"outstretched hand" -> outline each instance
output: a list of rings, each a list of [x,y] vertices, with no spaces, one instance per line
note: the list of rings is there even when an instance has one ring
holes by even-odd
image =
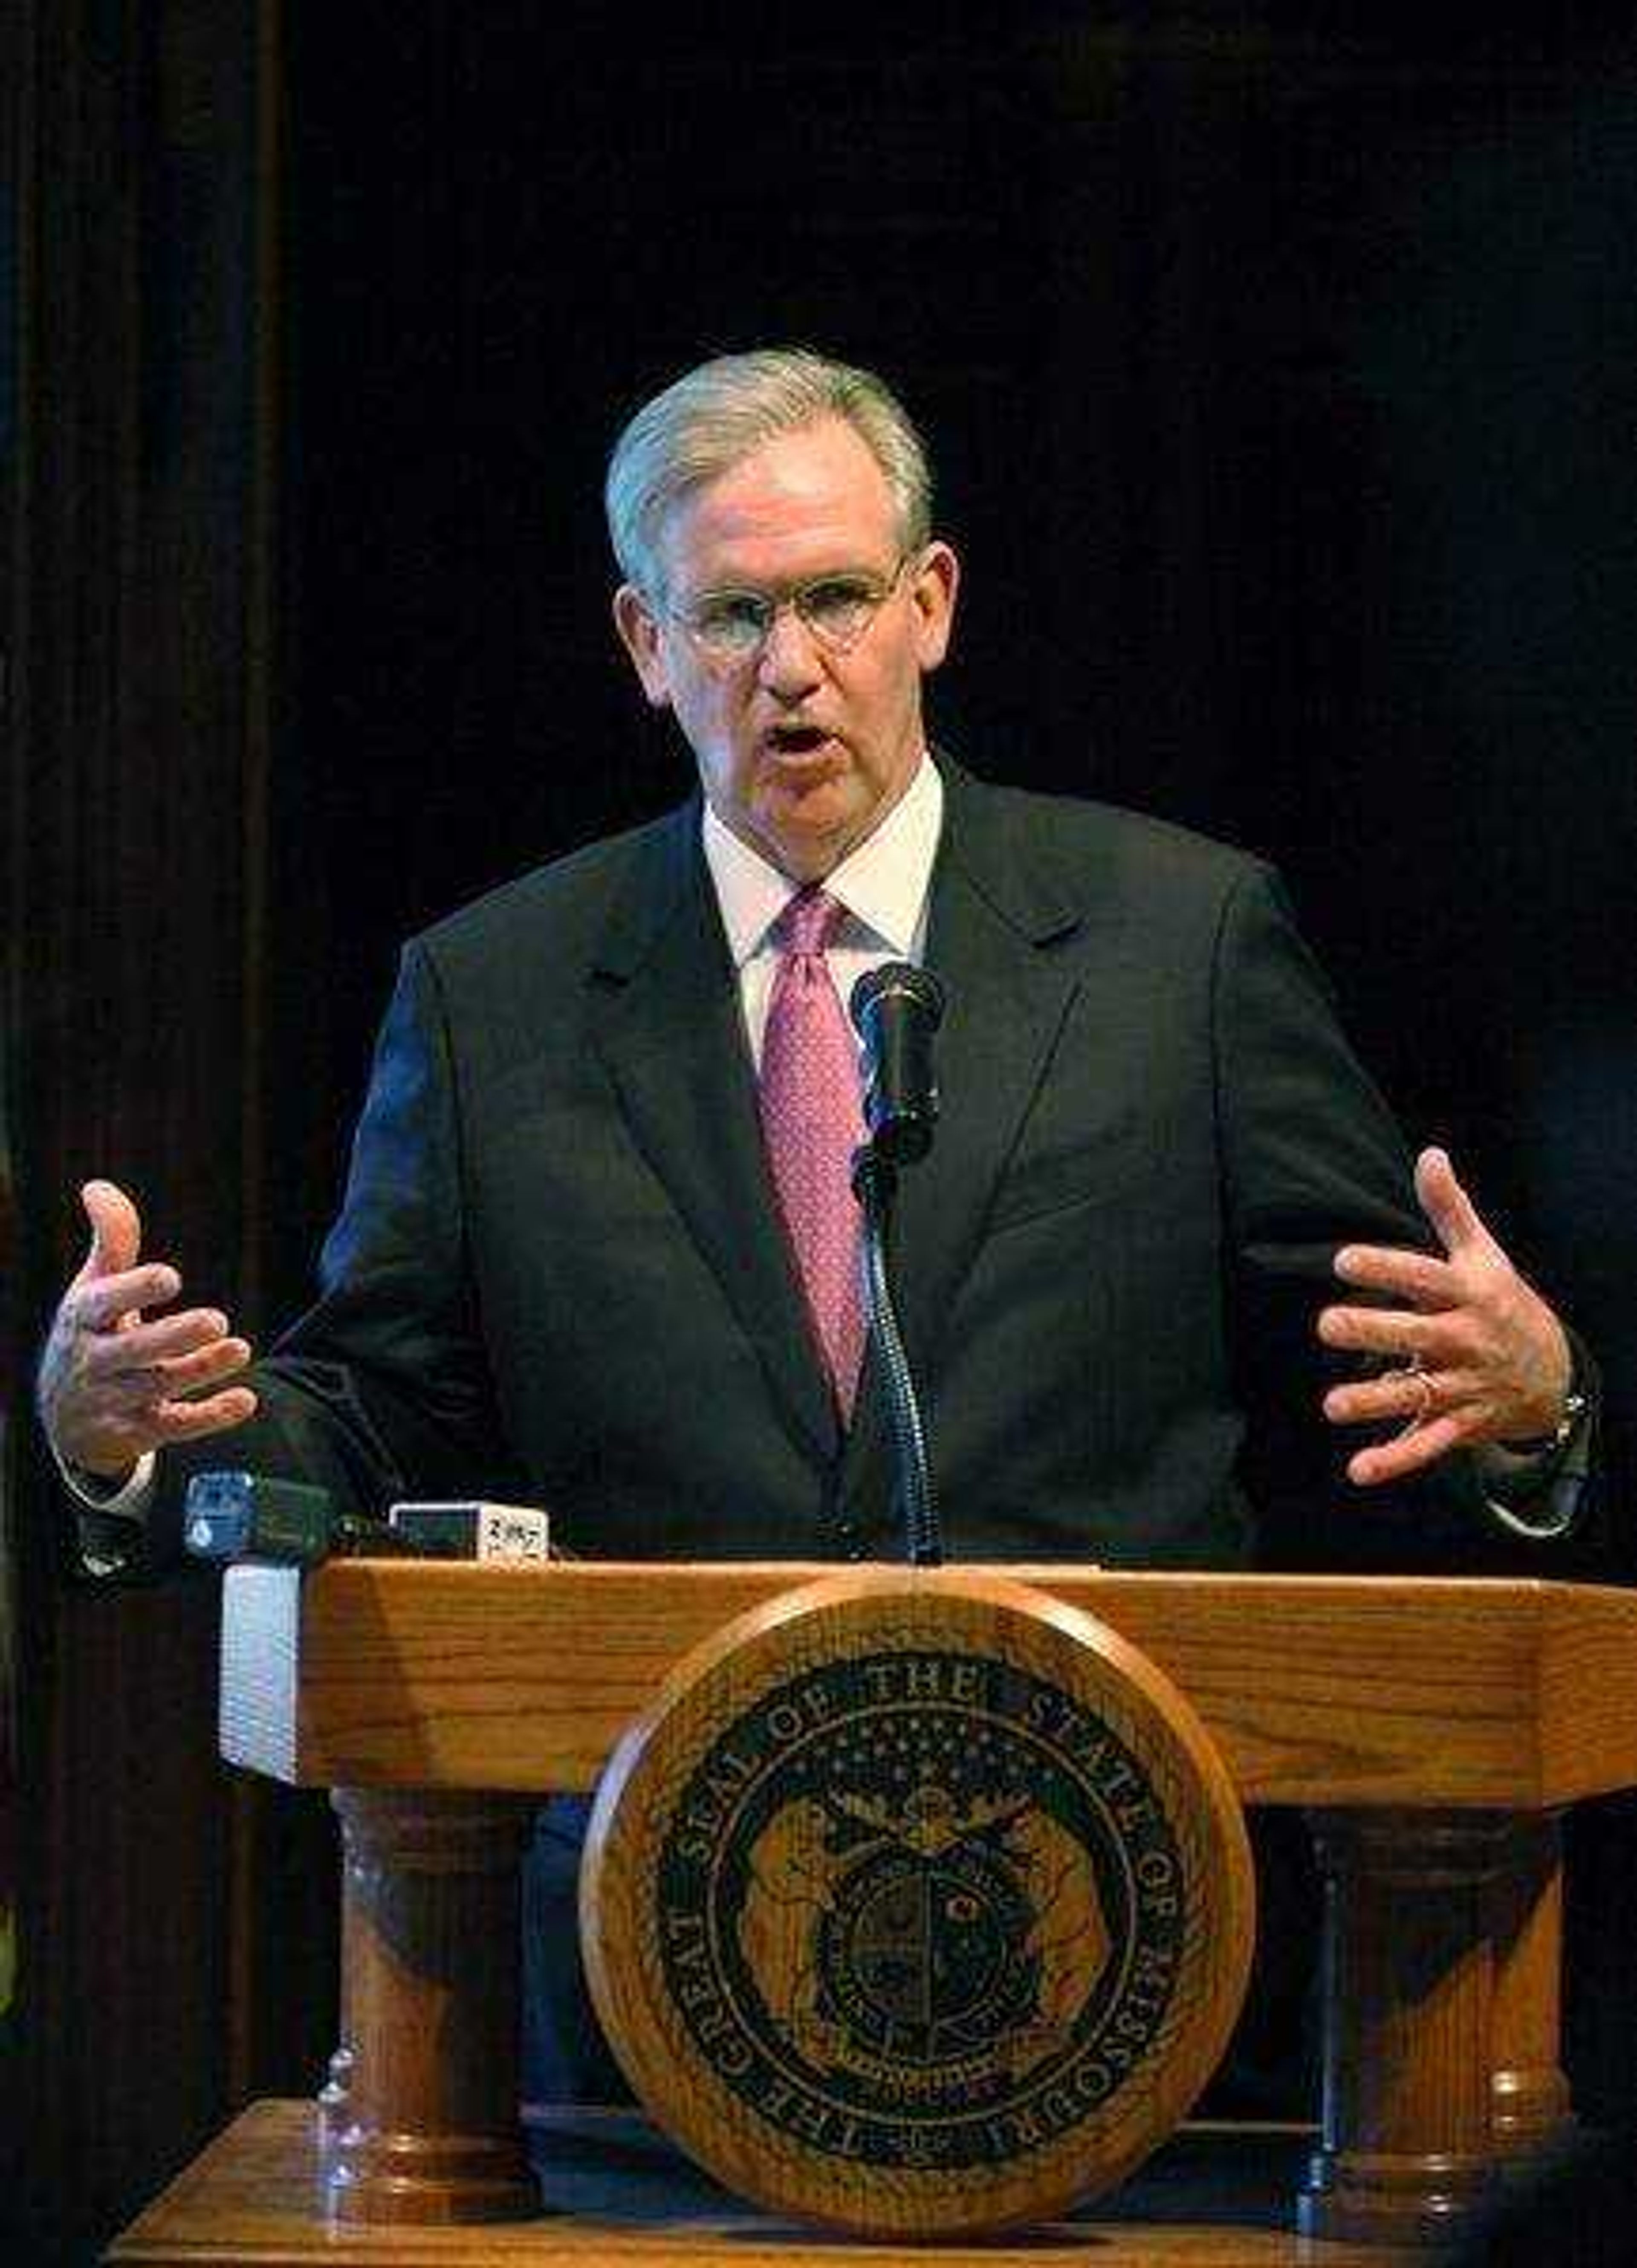
[[[151,1319],[151,1310],[171,1307],[182,1287],[178,1271],[166,1263],[141,1261],[142,1223],[136,1204],[116,1183],[92,1180],[80,1192],[91,1229],[90,1250],[57,1309],[41,1358],[36,1388],[40,1415],[55,1451],[67,1464],[99,1476],[122,1479],[147,1452],[179,1441],[204,1437],[244,1422],[257,1406],[250,1388],[226,1383],[249,1362],[250,1348],[217,1309],[194,1308]]]
[[[1523,1445],[1551,1435],[1564,1415],[1574,1362],[1565,1329],[1549,1305],[1520,1274],[1478,1215],[1443,1150],[1422,1152],[1416,1167],[1417,1197],[1443,1249],[1444,1258],[1407,1249],[1353,1245],[1337,1252],[1334,1272],[1345,1283],[1386,1297],[1392,1304],[1329,1306],[1318,1317],[1318,1335],[1327,1345],[1388,1359],[1390,1366],[1367,1381],[1334,1387],[1324,1396],[1324,1415],[1342,1425],[1398,1424],[1392,1439],[1358,1451],[1348,1462],[1349,1477],[1364,1486],[1395,1481],[1429,1466],[1455,1449],[1487,1444]]]

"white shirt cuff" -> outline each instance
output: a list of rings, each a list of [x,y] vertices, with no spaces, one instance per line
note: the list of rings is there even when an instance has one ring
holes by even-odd
[[[117,1482],[70,1465],[53,1450],[63,1484],[82,1507],[96,1513],[140,1521],[145,1518],[156,1491],[157,1456],[153,1452],[142,1455],[126,1479]]]

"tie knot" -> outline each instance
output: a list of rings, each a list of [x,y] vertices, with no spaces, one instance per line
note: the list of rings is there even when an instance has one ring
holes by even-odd
[[[781,950],[792,956],[822,954],[830,946],[846,911],[843,905],[821,889],[804,888],[789,902],[778,922]]]

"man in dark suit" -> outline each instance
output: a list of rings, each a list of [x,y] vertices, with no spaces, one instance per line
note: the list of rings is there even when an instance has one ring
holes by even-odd
[[[675,814],[530,874],[416,939],[405,953],[316,1306],[244,1380],[250,1351],[214,1309],[173,1310],[176,1271],[142,1256],[136,1207],[112,1182],[86,1188],[93,1248],[60,1309],[41,1366],[40,1404],[97,1566],[141,1568],[175,1557],[183,1480],[202,1462],[304,1475],[372,1513],[398,1497],[489,1493],[549,1506],[561,1545],[606,1557],[898,1557],[883,1408],[856,1330],[856,1269],[819,1267],[802,1181],[841,1189],[818,1228],[820,1251],[857,1233],[844,1160],[857,1131],[856,1055],[845,1042],[852,1130],[774,1093],[816,1056],[858,975],[889,958],[927,961],[947,985],[942,1122],[931,1156],[905,1176],[897,1225],[898,1283],[951,1557],[1158,1566],[1479,1565],[1570,1520],[1588,1425],[1565,1329],[1488,1235],[1440,1152],[1412,1168],[1385,1108],[1350,1053],[1273,876],[1255,859],[1131,814],[983,785],[926,746],[921,689],[948,646],[959,569],[933,527],[925,458],[903,410],[869,374],[783,350],[708,363],[641,410],[619,441],[608,479],[618,632],[649,702],[672,711],[697,760],[701,794]],[[572,1944],[575,1819],[548,1816],[532,1876],[535,2088],[594,2097],[616,2083],[605,2065],[546,2051],[590,2036],[555,1945]],[[1370,1430],[1342,1476],[1324,1420]],[[802,911],[822,915],[822,946],[793,942]]]
[[[1286,1561],[1480,1564],[1502,1527],[1560,1529],[1584,1423],[1566,1331],[1486,1233],[1441,1152],[1410,1168],[1386,1110],[1349,1052],[1272,876],[1241,854],[1126,814],[983,786],[926,748],[921,688],[949,644],[958,562],[933,530],[927,466],[911,422],[878,379],[800,352],[721,357],[677,381],[626,428],[608,480],[618,631],[649,702],[672,711],[697,760],[702,796],[673,816],[531,874],[420,938],[406,952],[317,1305],[244,1382],[248,1350],[214,1310],[173,1312],[175,1271],[142,1258],[135,1206],[110,1182],[88,1187],[92,1254],[64,1300],[41,1366],[41,1407],[56,1453],[88,1506],[89,1549],[110,1562],[173,1552],[181,1479],[200,1461],[301,1471],[371,1512],[396,1496],[491,1491],[546,1502],[573,1550],[616,1555],[894,1556],[887,1440],[870,1377],[831,1362],[758,1114],[757,1085],[793,903],[822,885],[837,907],[823,978],[841,989],[884,958],[925,959],[945,977],[951,1005],[940,1056],[948,1111],[931,1159],[906,1179],[898,1229],[903,1300],[954,1554],[1181,1566]],[[1373,1429],[1339,1491],[1316,1406],[1334,1423]],[[1360,1498],[1424,1473],[1459,1447],[1435,1491]],[[1333,1270],[1362,1296],[1325,1303]]]

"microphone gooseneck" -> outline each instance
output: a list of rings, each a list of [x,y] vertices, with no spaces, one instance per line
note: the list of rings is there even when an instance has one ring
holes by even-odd
[[[890,962],[863,976],[852,989],[849,1012],[865,1049],[865,1117],[870,1138],[855,1152],[852,1182],[864,1220],[862,1265],[866,1309],[879,1361],[896,1452],[900,1507],[911,1565],[935,1567],[942,1563],[942,1547],[924,1423],[892,1293],[888,1256],[889,1221],[899,1167],[923,1160],[931,1147],[940,1105],[932,1045],[944,1010],[943,988],[931,972],[905,962]]]
[[[901,1521],[911,1565],[942,1565],[941,1540],[923,1419],[891,1291],[887,1254],[888,1219],[896,1181],[896,1167],[872,1145],[865,1144],[854,1156],[853,1184],[864,1217],[862,1265],[866,1314],[877,1352],[895,1449]]]

